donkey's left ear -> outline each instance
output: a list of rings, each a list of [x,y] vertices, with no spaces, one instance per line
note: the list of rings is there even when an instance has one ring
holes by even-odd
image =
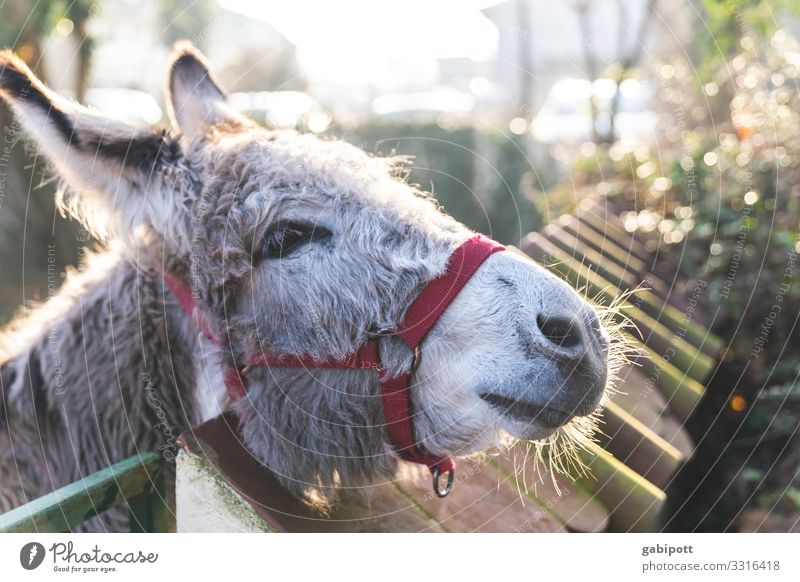
[[[169,67],[169,73],[166,91],[166,102],[172,126],[188,140],[192,140],[205,134],[210,127],[219,123],[246,125],[250,124],[245,118],[233,110],[226,102],[226,96],[219,83],[215,80],[203,55],[189,41],[180,41],[174,45]]]
[[[175,219],[174,213],[166,211],[176,204],[164,191],[172,191],[158,182],[178,165],[183,156],[181,145],[164,131],[145,127],[138,127],[106,117],[59,96],[46,87],[29,69],[22,60],[9,51],[0,51],[0,98],[5,99],[18,115],[23,127],[36,141],[40,150],[53,162],[62,176],[74,191],[65,202],[71,212],[98,235],[105,236],[109,219],[116,219],[128,227],[147,222],[163,233],[166,223]],[[94,216],[99,219],[90,224]]]

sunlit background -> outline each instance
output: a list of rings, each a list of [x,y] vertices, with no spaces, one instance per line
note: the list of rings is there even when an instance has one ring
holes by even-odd
[[[434,193],[448,211],[472,227],[512,244],[593,196],[613,203],[625,227],[658,259],[657,271],[682,294],[693,280],[708,281],[708,291],[697,317],[727,341],[726,372],[712,383],[705,408],[689,421],[699,449],[680,481],[673,529],[746,530],[754,523],[780,531],[797,527],[800,513],[800,402],[799,265],[793,262],[800,250],[800,49],[797,42],[800,6],[795,0],[592,0],[405,0],[401,2],[358,1],[130,0],[7,0],[0,5],[0,45],[11,47],[53,88],[110,115],[135,123],[166,124],[162,90],[170,44],[185,37],[204,51],[236,106],[262,124],[342,137],[374,153],[413,155],[410,180]],[[52,180],[30,145],[11,136],[17,147],[0,161],[0,319],[6,322],[23,302],[47,297],[61,283],[65,267],[79,263],[81,246],[92,244],[54,211]],[[769,344],[757,359],[748,356],[766,313],[781,288],[782,315],[771,323]],[[10,113],[0,107],[0,121],[9,137]]]

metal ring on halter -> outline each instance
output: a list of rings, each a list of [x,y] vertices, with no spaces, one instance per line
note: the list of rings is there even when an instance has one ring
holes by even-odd
[[[419,367],[421,360],[421,346],[416,346],[414,350],[413,358],[411,367],[410,374],[414,374]]]
[[[437,497],[442,498],[446,497],[451,491],[453,487],[454,473],[454,469],[450,469],[448,472],[447,482],[444,490],[440,489],[439,482],[441,472],[439,468],[435,467],[433,470],[433,476],[432,480],[433,484],[433,490]]]

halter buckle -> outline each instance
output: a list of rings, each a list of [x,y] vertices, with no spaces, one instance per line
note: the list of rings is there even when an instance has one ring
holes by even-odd
[[[455,469],[450,469],[448,473],[446,485],[444,489],[440,489],[439,480],[441,476],[441,471],[438,467],[434,467],[432,474],[433,491],[437,497],[442,498],[446,497],[451,491],[453,487],[454,473]]]

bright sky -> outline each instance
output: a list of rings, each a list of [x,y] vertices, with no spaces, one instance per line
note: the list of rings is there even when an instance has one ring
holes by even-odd
[[[388,3],[377,0],[266,0],[259,2],[243,0],[218,0],[223,7],[269,23],[298,47],[299,58],[308,75],[317,80],[336,81],[342,84],[372,82],[380,85],[387,74],[387,68],[411,70],[417,65],[423,70],[435,58],[466,57],[481,61],[491,57],[496,49],[498,35],[495,26],[479,11],[499,0],[406,0]]]

